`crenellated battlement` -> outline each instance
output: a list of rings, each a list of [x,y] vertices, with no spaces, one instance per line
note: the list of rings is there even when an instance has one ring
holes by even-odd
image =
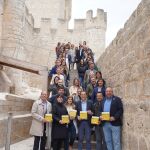
[[[69,21],[71,17],[72,7],[72,0],[24,0],[2,0],[0,3],[0,10],[1,14],[0,19],[0,36],[2,40],[0,42],[0,54],[11,57],[17,59],[27,61],[36,64],[44,66],[52,67],[54,63],[55,59],[55,47],[57,44],[57,42],[65,43],[69,41],[77,46],[82,41],[87,41],[87,43],[96,55],[97,59],[105,49],[105,37],[107,20],[106,17],[106,13],[102,10],[98,8],[96,17],[93,17],[93,11],[91,10],[87,11],[86,17],[82,19],[74,19],[74,29],[70,30],[68,27]],[[16,93],[22,93],[23,91],[21,87],[26,83],[30,86],[41,87],[41,81],[35,77],[25,74],[25,79],[22,72],[17,72],[15,76],[10,76],[13,80],[15,82],[14,86],[16,89]],[[8,74],[13,72],[8,69]],[[32,80],[27,80],[30,78]]]
[[[95,28],[104,28],[102,29],[106,30],[107,22],[107,13],[103,11],[105,10],[100,9],[97,9],[97,13],[95,17],[93,17],[93,11],[91,10],[87,11],[86,16],[86,21],[85,19],[86,23],[86,29]]]

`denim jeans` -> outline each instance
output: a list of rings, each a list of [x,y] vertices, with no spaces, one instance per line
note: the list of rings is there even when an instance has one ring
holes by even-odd
[[[104,136],[103,129],[101,126],[98,125],[96,126],[95,127],[96,142],[96,150],[107,150],[106,144]]]
[[[83,90],[85,90],[84,81],[84,77],[79,76],[80,84],[82,86]]]
[[[78,146],[78,150],[82,150],[82,146],[84,138],[85,135],[86,141],[86,150],[91,150],[91,128],[88,122],[89,121],[81,121],[80,125],[79,126],[79,137]]]
[[[108,150],[121,150],[121,127],[119,126],[112,126],[111,123],[107,122],[105,122],[103,128],[105,139],[107,147]]]

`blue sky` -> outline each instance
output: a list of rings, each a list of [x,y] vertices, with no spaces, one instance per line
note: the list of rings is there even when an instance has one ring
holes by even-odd
[[[124,24],[133,12],[137,7],[141,0],[73,0],[72,9],[72,19],[70,23],[70,27],[73,28],[73,19],[78,18],[85,18],[86,14],[86,11],[91,9],[94,11],[94,15],[96,15],[96,12],[97,8],[104,9],[105,12],[107,12],[107,21],[108,21],[106,37],[106,46],[114,39],[119,29],[123,27],[124,25]]]

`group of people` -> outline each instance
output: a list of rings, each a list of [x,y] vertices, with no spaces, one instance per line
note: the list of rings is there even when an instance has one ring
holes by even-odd
[[[113,94],[113,89],[110,87],[106,87],[106,81],[102,78],[102,74],[99,69],[96,65],[94,61],[94,55],[91,49],[86,45],[86,41],[84,41],[83,44],[81,42],[78,47],[73,45],[69,41],[67,44],[58,42],[56,49],[56,57],[55,66],[51,68],[48,76],[49,78],[49,87],[48,92],[43,91],[40,96],[40,100],[38,100],[33,104],[32,111],[33,120],[31,125],[30,134],[34,136],[34,143],[33,150],[45,150],[45,147],[51,147],[55,150],[59,150],[63,147],[64,150],[72,150],[75,140],[79,141],[78,142],[78,150],[82,150],[84,138],[86,142],[86,150],[91,150],[91,137],[92,131],[95,131],[96,143],[96,150],[121,150],[121,131],[123,112],[123,105],[121,99]],[[79,76],[72,81],[70,79],[69,70],[76,68]],[[99,121],[98,124],[92,124],[91,119],[93,115],[99,117]],[[110,120],[105,120],[102,115],[103,111],[110,114]],[[64,123],[62,119],[63,115],[69,115],[69,123]],[[52,114],[52,122],[47,121],[45,118],[45,114]],[[81,112],[87,112],[87,118],[81,118]],[[74,111],[77,113],[76,116],[70,116],[70,111]],[[68,82],[73,82],[72,86],[68,87]]]

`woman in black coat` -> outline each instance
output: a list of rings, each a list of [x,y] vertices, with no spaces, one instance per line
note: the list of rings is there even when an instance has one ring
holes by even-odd
[[[53,150],[60,150],[61,148],[62,143],[64,142],[64,149],[67,150],[68,148],[67,139],[68,131],[67,124],[63,124],[62,119],[61,120],[62,115],[68,115],[67,109],[66,108],[63,103],[63,99],[59,94],[56,99],[56,103],[53,106],[52,113],[53,117],[52,130],[52,134],[53,146]]]

